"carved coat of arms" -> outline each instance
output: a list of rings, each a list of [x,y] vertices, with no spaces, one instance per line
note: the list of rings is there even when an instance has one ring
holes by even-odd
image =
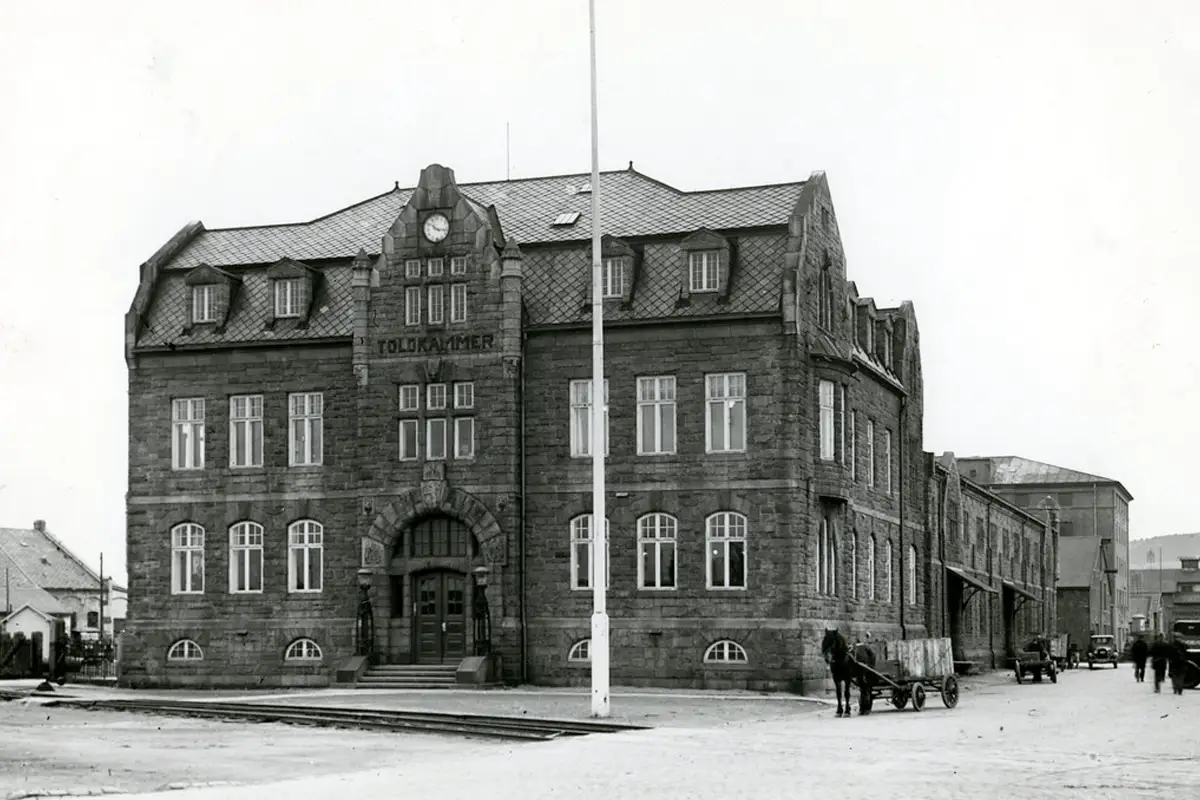
[[[445,472],[445,462],[427,462],[424,467],[421,485],[421,499],[428,506],[436,508],[443,506],[448,497],[449,487]]]

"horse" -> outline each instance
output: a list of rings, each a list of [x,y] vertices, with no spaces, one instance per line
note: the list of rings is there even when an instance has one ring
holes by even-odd
[[[857,667],[859,663],[874,667],[875,657],[871,649],[864,644],[849,645],[837,629],[826,629],[821,647],[822,656],[829,667],[834,683],[838,702],[837,717],[851,716],[852,712],[850,694],[852,685],[857,685],[862,689],[870,685],[869,675]],[[860,705],[859,714],[865,714],[868,710]],[[845,702],[843,707],[843,695]]]

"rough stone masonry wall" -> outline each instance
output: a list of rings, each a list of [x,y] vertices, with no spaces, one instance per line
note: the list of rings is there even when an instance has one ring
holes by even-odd
[[[130,489],[127,504],[127,557],[130,582],[127,627],[122,646],[121,683],[132,686],[192,686],[325,685],[336,662],[352,653],[359,543],[355,527],[353,386],[348,347],[308,347],[140,356],[130,375]],[[287,393],[295,391],[321,391],[324,395],[324,464],[319,467],[287,467]],[[324,526],[324,589],[317,595],[287,593],[287,524],[301,518],[315,519]],[[258,470],[229,468],[229,394],[264,394],[264,467]],[[206,398],[206,464],[204,470],[184,472],[171,470],[171,399],[198,396]],[[229,593],[229,525],[246,519],[264,526],[264,591],[260,594]],[[203,595],[171,594],[171,526],[192,521],[205,527],[205,590]],[[285,666],[282,655],[288,643],[301,636],[314,639],[323,650],[321,663]],[[166,663],[167,649],[179,638],[192,638],[204,649],[203,661]]]

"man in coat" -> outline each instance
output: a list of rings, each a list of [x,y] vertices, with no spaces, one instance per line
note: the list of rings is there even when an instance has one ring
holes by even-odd
[[[1146,663],[1149,653],[1149,647],[1144,637],[1138,636],[1133,643],[1131,647],[1131,657],[1133,662],[1136,682],[1144,682],[1145,676]]]
[[[1186,646],[1181,639],[1176,639],[1174,643],[1174,656],[1169,663],[1169,672],[1173,693],[1177,695],[1183,695],[1185,678],[1189,663],[1189,654]]]
[[[1176,648],[1166,641],[1162,633],[1157,633],[1153,644],[1149,649],[1149,655],[1154,675],[1154,693],[1160,693],[1162,684],[1166,677],[1168,664],[1177,654]]]

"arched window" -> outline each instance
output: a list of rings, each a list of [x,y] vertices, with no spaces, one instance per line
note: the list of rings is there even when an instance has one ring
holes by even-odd
[[[444,557],[458,557],[473,555],[473,537],[468,527],[457,519],[442,515],[425,518],[408,529],[409,553],[412,557],[419,558]]]
[[[571,544],[571,589],[585,590],[592,588],[592,576],[594,549],[592,530],[592,514],[585,514],[572,519],[570,524]],[[605,561],[606,585],[611,585],[611,567],[608,556],[610,550],[609,525],[607,519],[605,523],[606,533]]]
[[[890,540],[886,540],[884,547],[884,579],[886,583],[884,600],[888,603],[894,602],[893,593],[893,559],[892,544]]]
[[[868,540],[867,566],[868,600],[875,600],[877,596],[876,565],[876,542],[874,534],[871,534]]]
[[[849,570],[848,585],[850,596],[857,599],[857,532],[853,529],[849,531],[847,538],[848,546],[848,562]]]
[[[918,571],[917,567],[918,559],[918,553],[916,547],[910,544],[908,555],[907,573],[908,595],[908,603],[911,605],[916,605],[918,601],[918,592],[917,579]]]
[[[197,643],[189,639],[183,639],[174,643],[169,650],[167,656],[168,661],[197,661],[203,659],[203,651]]]
[[[289,528],[288,570],[289,592],[318,592],[322,591],[323,569],[323,526],[314,520],[302,520],[292,523]]]
[[[173,594],[202,594],[204,590],[204,546],[205,532],[202,526],[192,523],[185,523],[174,526],[171,531],[172,547],[172,558],[171,565]]]
[[[747,521],[743,515],[732,512],[719,512],[708,517],[706,524],[706,547],[708,554],[706,570],[708,589],[745,589],[747,585],[746,545],[747,533]]]
[[[653,513],[641,517],[637,523],[638,552],[639,556],[638,567],[639,588],[648,589],[672,589],[676,587],[676,567],[677,519],[665,513]]]
[[[568,653],[567,659],[569,663],[590,663],[591,659],[590,648],[590,639],[584,639],[574,643],[571,647]]]
[[[289,645],[285,652],[285,661],[319,661],[322,657],[322,653],[320,648],[313,640],[306,638],[302,638],[294,641]]]
[[[739,644],[731,640],[720,640],[709,646],[703,655],[703,663],[710,664],[743,664],[748,663],[748,657],[745,649]]]
[[[818,589],[819,593],[830,595],[836,594],[836,579],[837,549],[833,521],[827,511],[822,516],[820,523],[818,541]]]
[[[264,532],[262,526],[253,522],[240,522],[231,527],[229,533],[230,537],[229,588],[230,593],[262,593],[263,587]]]

